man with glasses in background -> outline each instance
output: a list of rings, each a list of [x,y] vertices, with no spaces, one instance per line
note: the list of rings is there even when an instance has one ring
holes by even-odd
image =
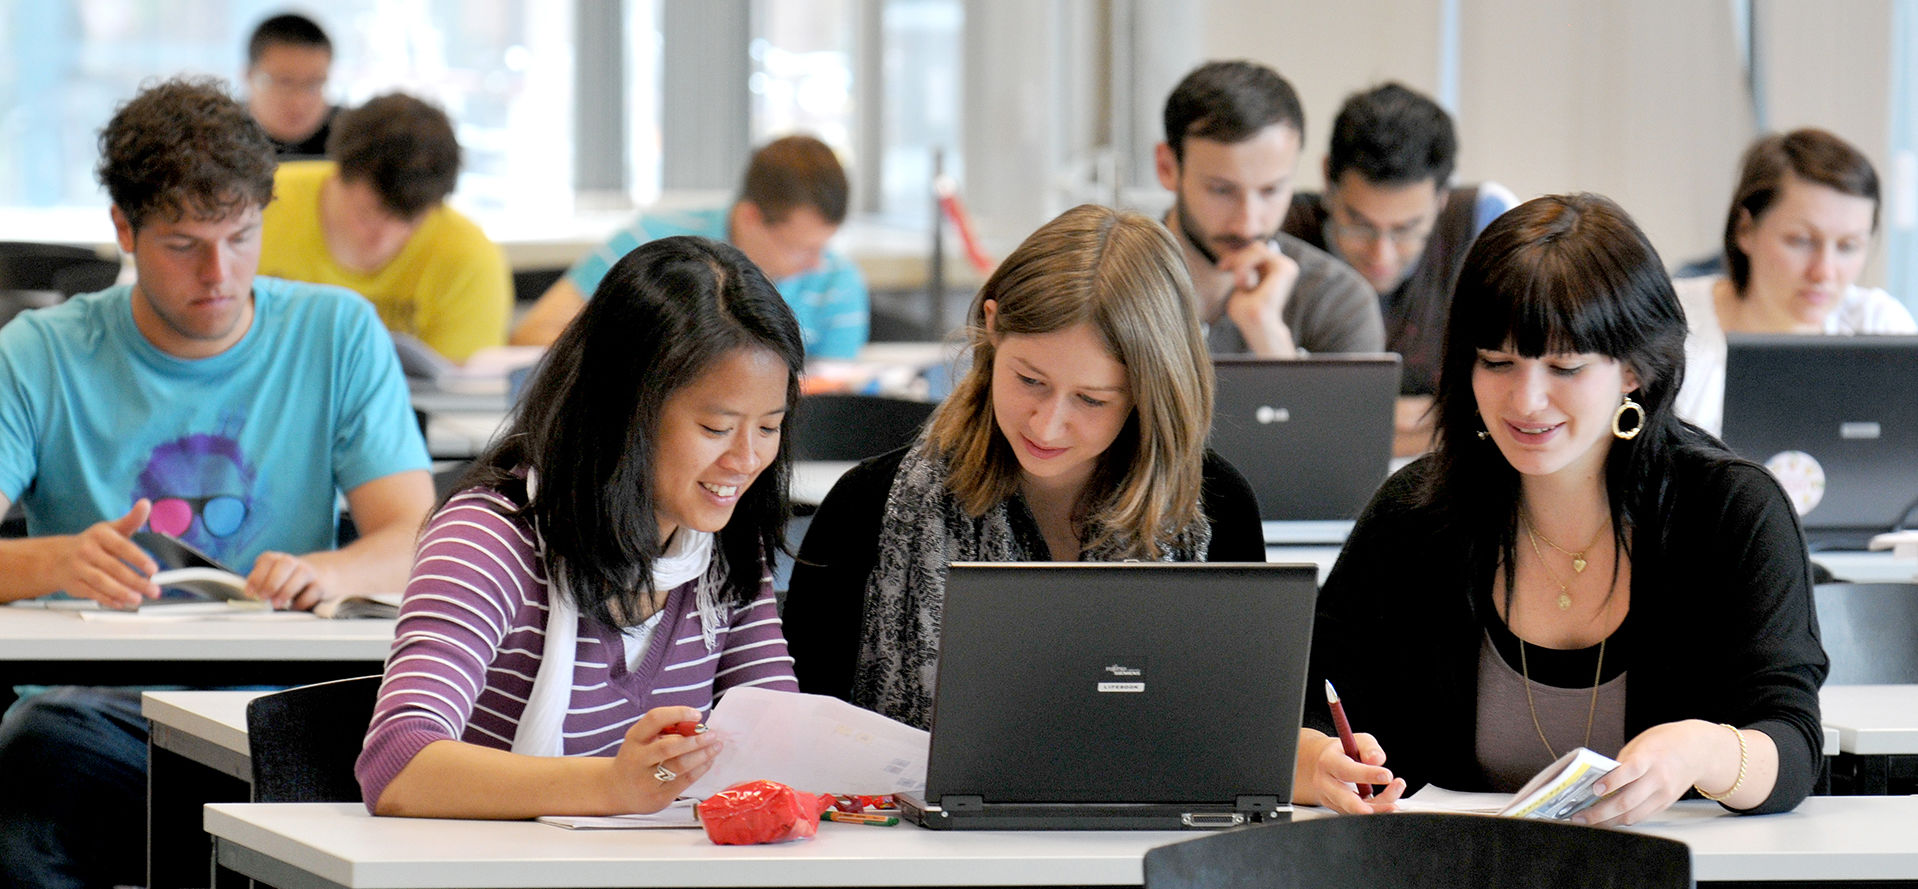
[[[324,30],[312,20],[299,14],[280,14],[264,20],[255,29],[248,43],[248,63],[245,76],[249,92],[246,108],[271,139],[281,159],[324,157],[332,120],[338,109],[326,101],[324,93],[332,60],[332,45]]]
[[[1403,375],[1396,419],[1395,455],[1415,455],[1429,447],[1432,427],[1429,409],[1440,362],[1450,298],[1457,272],[1476,234],[1517,201],[1510,191],[1493,182],[1453,188],[1448,184],[1456,162],[1457,142],[1452,118],[1433,101],[1395,82],[1349,96],[1335,120],[1325,165],[1325,193],[1296,193],[1283,230],[1340,258],[1357,270],[1376,291],[1384,320],[1386,348],[1401,355]]]

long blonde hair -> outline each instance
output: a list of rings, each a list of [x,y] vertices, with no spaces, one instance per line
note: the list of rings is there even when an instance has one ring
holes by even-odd
[[[1128,557],[1155,559],[1172,539],[1199,521],[1204,446],[1211,424],[1214,372],[1199,326],[1190,280],[1175,241],[1159,223],[1141,214],[1082,204],[1034,231],[998,268],[970,304],[966,333],[972,365],[933,417],[927,435],[932,448],[949,462],[948,484],[967,513],[979,516],[1016,493],[1019,475],[1018,459],[996,424],[991,399],[995,344],[985,325],[985,301],[995,301],[994,335],[1045,334],[1086,322],[1096,332],[1112,357],[1124,366],[1134,409],[1119,436],[1099,459],[1074,511],[1091,548],[1119,535],[1129,542]]]

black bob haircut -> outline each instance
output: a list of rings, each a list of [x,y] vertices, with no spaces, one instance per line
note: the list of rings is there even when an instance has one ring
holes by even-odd
[[[1668,495],[1667,474],[1673,454],[1681,449],[1720,448],[1707,434],[1677,419],[1672,403],[1683,379],[1686,320],[1662,261],[1642,231],[1616,203],[1596,194],[1537,197],[1502,215],[1480,234],[1463,262],[1453,298],[1435,406],[1438,430],[1433,469],[1419,499],[1467,528],[1495,533],[1511,590],[1521,478],[1493,443],[1477,438],[1482,427],[1472,384],[1478,349],[1507,350],[1531,359],[1557,353],[1594,353],[1619,361],[1636,375],[1639,385],[1630,395],[1645,411],[1639,434],[1631,440],[1612,440],[1604,470],[1604,482],[1619,552],[1630,553],[1629,527],[1659,530]]]
[[[776,355],[790,368],[785,399],[789,411],[797,401],[804,354],[800,328],[788,305],[761,272],[735,247],[703,238],[680,236],[645,243],[614,264],[584,309],[559,337],[523,394],[506,434],[475,462],[454,490],[481,484],[517,494],[525,489],[515,470],[526,466],[538,472],[536,491],[521,512],[543,540],[548,579],[571,594],[582,612],[616,627],[634,623],[652,592],[652,567],[660,554],[654,472],[663,410],[668,399],[737,349],[764,349]],[[782,434],[776,456],[742,496],[729,523],[715,535],[715,556],[724,571],[724,600],[739,606],[753,602],[773,553],[784,550],[791,460],[790,441]]]

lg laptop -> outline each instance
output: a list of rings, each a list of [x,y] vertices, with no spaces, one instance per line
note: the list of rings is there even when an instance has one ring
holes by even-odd
[[[1863,548],[1872,535],[1893,529],[1918,502],[1918,336],[1735,336],[1728,337],[1723,432],[1724,442],[1741,456],[1765,464],[1778,478],[1800,511],[1807,538],[1817,548]]]
[[[1210,445],[1246,478],[1257,495],[1261,519],[1268,522],[1347,520],[1356,518],[1387,474],[1392,457],[1394,403],[1399,390],[1400,370],[1397,354],[1321,355],[1288,360],[1215,357],[1216,390]]]
[[[1316,590],[1314,566],[1240,563],[955,563],[951,569],[945,598],[925,795],[901,797],[902,810],[921,825],[938,829],[1170,829],[1227,827],[1288,817]]]

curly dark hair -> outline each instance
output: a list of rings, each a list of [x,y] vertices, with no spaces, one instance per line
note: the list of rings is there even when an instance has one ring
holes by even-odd
[[[391,93],[374,98],[356,108],[341,112],[333,125],[325,153],[337,162],[341,179],[370,185],[386,208],[399,217],[411,219],[437,206],[455,189],[462,155],[450,120],[442,110],[418,98],[402,93]]]
[[[271,141],[242,105],[229,96],[224,80],[208,77],[180,77],[148,86],[119,108],[99,134],[100,160],[95,173],[111,199],[135,232],[156,212],[170,221],[224,219],[250,207],[264,207],[272,198],[276,159]]]

